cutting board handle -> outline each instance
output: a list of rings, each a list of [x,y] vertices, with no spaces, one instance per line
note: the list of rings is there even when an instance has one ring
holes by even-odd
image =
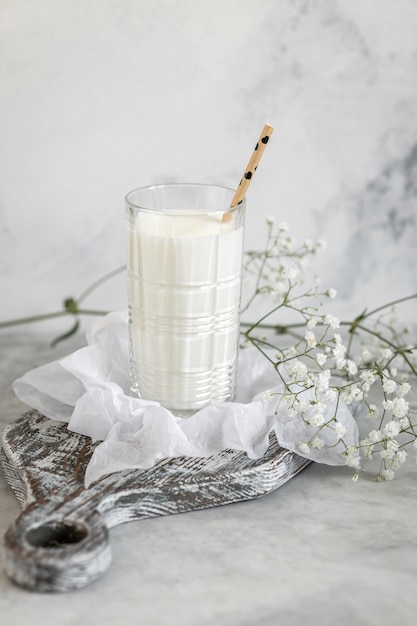
[[[87,518],[81,519],[75,515],[61,515],[56,510],[49,515],[45,515],[45,504],[38,502],[27,507],[9,527],[5,536],[5,563],[7,575],[16,583],[24,588],[39,591],[66,591],[80,588],[100,577],[109,567],[111,560],[111,549],[109,544],[107,527],[103,524],[98,513],[94,512]]]

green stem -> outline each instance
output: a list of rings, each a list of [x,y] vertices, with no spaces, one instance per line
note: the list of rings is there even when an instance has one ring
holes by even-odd
[[[407,296],[390,302],[364,314],[363,319],[372,315],[380,311],[391,307],[409,300],[417,298],[417,294],[412,294],[414,295]]]
[[[11,320],[7,320],[3,322],[0,322],[0,329],[17,325],[20,325],[32,323],[60,317],[68,315],[72,315],[76,312],[66,311],[58,311],[60,312],[55,312]],[[84,309],[77,309],[76,314],[86,315],[101,316],[105,315],[109,312],[107,311]]]
[[[378,333],[359,324],[356,326],[363,331],[376,337],[381,341],[382,341],[394,349],[405,361],[415,376],[417,376],[417,370],[411,362],[406,355],[404,350],[400,348],[395,344],[382,336]]]
[[[115,276],[125,271],[126,267],[127,266],[123,265],[112,271],[103,276],[87,288],[77,299],[77,303],[81,303],[85,298],[97,288],[110,279]]]
[[[60,317],[71,314],[71,315],[75,315],[79,314],[84,315],[101,316],[107,314],[108,311],[89,309],[80,309],[79,304],[91,293],[101,285],[113,277],[125,270],[125,266],[121,266],[103,276],[92,284],[81,294],[77,300],[70,298],[64,301],[64,310],[60,311],[4,321],[0,323],[0,329],[18,325],[20,325],[32,323]]]
[[[47,314],[44,314],[11,320],[0,322],[0,329],[5,328],[11,326],[30,323],[59,317],[70,314],[68,311],[58,311],[60,312],[55,312]]]
[[[110,312],[108,311],[89,309],[78,309],[77,314],[86,315],[98,316],[102,316],[106,315]]]
[[[267,318],[284,306],[285,306],[285,298],[282,303],[278,305],[270,311],[261,317],[259,321],[251,325],[250,324],[248,329],[245,334],[249,337],[250,333],[256,328],[260,328],[258,327],[265,328],[274,328],[274,326],[272,325],[262,325],[263,320]]]

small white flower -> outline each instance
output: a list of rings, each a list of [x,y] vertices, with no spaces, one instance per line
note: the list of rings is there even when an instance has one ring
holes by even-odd
[[[288,409],[290,407],[294,405],[295,399],[293,394],[287,393],[289,394],[284,394],[282,397],[282,401]]]
[[[308,454],[310,450],[310,445],[308,442],[304,442],[300,444],[299,444],[298,448],[302,454]]]
[[[282,231],[288,231],[289,229],[289,227],[287,223],[285,222],[280,222],[278,226],[279,230]]]
[[[312,447],[319,450],[323,448],[325,444],[324,440],[316,436],[312,442]]]
[[[287,369],[291,377],[295,380],[304,381],[308,373],[307,367],[301,360],[296,360],[287,367]]]
[[[383,435],[387,437],[392,438],[398,435],[401,429],[399,423],[394,421],[389,421],[385,426],[383,430]]]
[[[306,341],[308,347],[313,348],[315,348],[317,344],[316,339],[316,338],[313,331],[310,330],[305,333],[304,337]]]
[[[340,439],[341,439],[346,435],[347,431],[346,427],[341,423],[336,421],[335,426],[335,433],[337,438]]]
[[[326,404],[322,402],[314,402],[316,403],[312,404],[312,409],[314,414],[319,414],[324,415],[324,413],[326,409]]]
[[[364,383],[370,387],[374,382],[375,382],[376,378],[371,370],[366,370],[360,374],[360,379],[364,381]]]
[[[382,459],[386,461],[393,458],[394,454],[394,451],[388,449],[384,449],[380,451],[379,454],[381,458]]]
[[[288,285],[283,281],[279,281],[279,280],[274,283],[274,287],[273,291],[276,295],[280,295],[285,293],[288,287]]]
[[[307,323],[307,328],[309,329],[313,329],[315,328],[317,324],[317,320],[314,318],[310,318]]]
[[[383,382],[383,390],[387,393],[389,394],[394,392],[397,388],[397,383],[391,379],[385,378]]]
[[[361,401],[363,398],[363,391],[357,387],[356,386],[351,389],[351,395],[352,401]]]
[[[401,466],[403,464],[404,464],[407,458],[408,454],[406,450],[399,450],[397,453],[396,457]]]
[[[352,396],[351,391],[350,391],[345,390],[340,393],[340,397],[343,402],[348,405],[350,405],[351,404],[353,400]]]
[[[324,392],[324,396],[323,397],[325,401],[332,401],[336,399],[337,395],[337,391],[334,389],[333,388],[329,388]]]
[[[330,382],[331,373],[328,369],[321,372],[315,377],[315,381],[314,385],[317,390],[323,392],[327,390],[329,386],[329,380]]]
[[[396,470],[397,469],[401,466],[401,462],[399,460],[397,456],[394,457],[394,458],[389,461],[389,466],[392,470]]]
[[[381,354],[382,358],[386,359],[390,359],[393,355],[393,353],[391,349],[389,348],[387,348],[383,350]]]
[[[297,355],[297,351],[295,347],[294,346],[290,346],[290,347],[284,349],[283,352],[285,358],[292,357]]]
[[[410,419],[407,417],[402,417],[404,418],[399,418],[399,423],[402,429],[405,430],[409,428],[410,426]]]
[[[334,336],[336,344],[332,351],[336,364],[337,368],[343,368],[346,362],[345,357],[344,359],[347,348],[341,342],[341,336],[337,334]]]
[[[394,406],[392,400],[389,400],[385,401],[385,399],[382,403],[382,407],[386,410],[388,411],[392,411]]]
[[[313,427],[317,427],[317,428],[321,427],[324,423],[325,419],[322,413],[314,413],[308,418],[309,424]]]
[[[373,458],[373,454],[374,446],[370,441],[369,439],[364,439],[360,441],[360,445],[363,449],[364,448],[363,452],[366,459],[371,459]]]
[[[315,359],[317,363],[319,366],[323,366],[326,363],[327,359],[327,355],[324,353],[317,353]]]
[[[330,298],[333,299],[336,297],[337,293],[337,291],[335,289],[331,288],[326,291],[325,295]]]
[[[400,445],[398,441],[394,439],[390,439],[386,441],[386,448],[388,453],[387,457],[391,459],[398,454],[399,446]]]
[[[402,397],[398,398],[398,397],[393,399],[392,404],[393,402],[392,412],[394,417],[398,418],[402,418],[406,416],[409,410],[409,405],[407,401],[403,398]]]
[[[334,316],[327,313],[324,317],[324,323],[328,325],[331,329],[336,329],[340,327],[340,320]]]
[[[397,396],[402,397],[403,397],[408,394],[411,388],[410,384],[407,382],[405,382],[398,386],[397,390],[396,391]]]
[[[272,225],[275,223],[275,217],[271,216],[267,216],[266,219],[266,223],[271,226]]]
[[[294,242],[294,238],[289,236],[285,238],[280,240],[281,246],[283,250],[289,251],[292,249]]]
[[[372,355],[370,351],[368,349],[364,349],[362,352],[362,361],[364,361],[366,362],[370,360]]]
[[[352,360],[348,359],[346,362],[346,363],[345,367],[348,373],[353,376],[357,374],[358,370],[357,366]]]
[[[368,412],[367,416],[374,419],[378,417],[379,413],[379,411],[375,404],[370,404],[368,408]]]
[[[360,464],[360,458],[358,450],[356,446],[350,446],[344,451],[343,456],[345,457],[347,466],[356,468],[357,469],[361,469]]]
[[[380,442],[382,438],[382,434],[380,430],[373,430],[369,432],[368,437],[368,438],[371,443],[376,443]]]
[[[381,471],[381,474],[384,479],[388,481],[391,480],[393,480],[395,476],[394,471],[393,471],[389,469],[385,469]]]
[[[290,280],[292,280],[296,279],[298,273],[296,269],[292,268],[285,268],[282,273],[283,273],[283,277],[284,276]]]

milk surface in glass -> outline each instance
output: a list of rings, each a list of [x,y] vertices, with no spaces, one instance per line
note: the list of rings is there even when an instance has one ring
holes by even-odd
[[[224,219],[224,210],[206,211],[204,205],[201,211],[191,210],[129,210],[128,268],[129,272],[129,321],[132,391],[143,398],[158,401],[164,406],[181,414],[195,411],[212,402],[227,400],[233,398],[239,336],[241,276],[243,245],[244,206],[235,209]],[[194,201],[198,199],[197,188]]]

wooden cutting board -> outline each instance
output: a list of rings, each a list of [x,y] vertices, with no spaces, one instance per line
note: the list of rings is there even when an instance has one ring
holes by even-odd
[[[20,586],[37,591],[67,591],[83,587],[100,577],[109,567],[112,558],[108,530],[118,524],[150,517],[197,510],[260,497],[278,488],[308,465],[309,461],[279,446],[274,435],[265,456],[258,460],[250,460],[244,452],[228,450],[207,458],[184,457],[163,460],[151,469],[118,472],[102,478],[88,488],[84,488],[84,472],[95,447],[89,438],[69,431],[64,423],[51,420],[36,411],[30,411],[6,428],[2,439],[1,464],[6,478],[24,511],[9,527],[5,536],[5,560],[7,576]]]

